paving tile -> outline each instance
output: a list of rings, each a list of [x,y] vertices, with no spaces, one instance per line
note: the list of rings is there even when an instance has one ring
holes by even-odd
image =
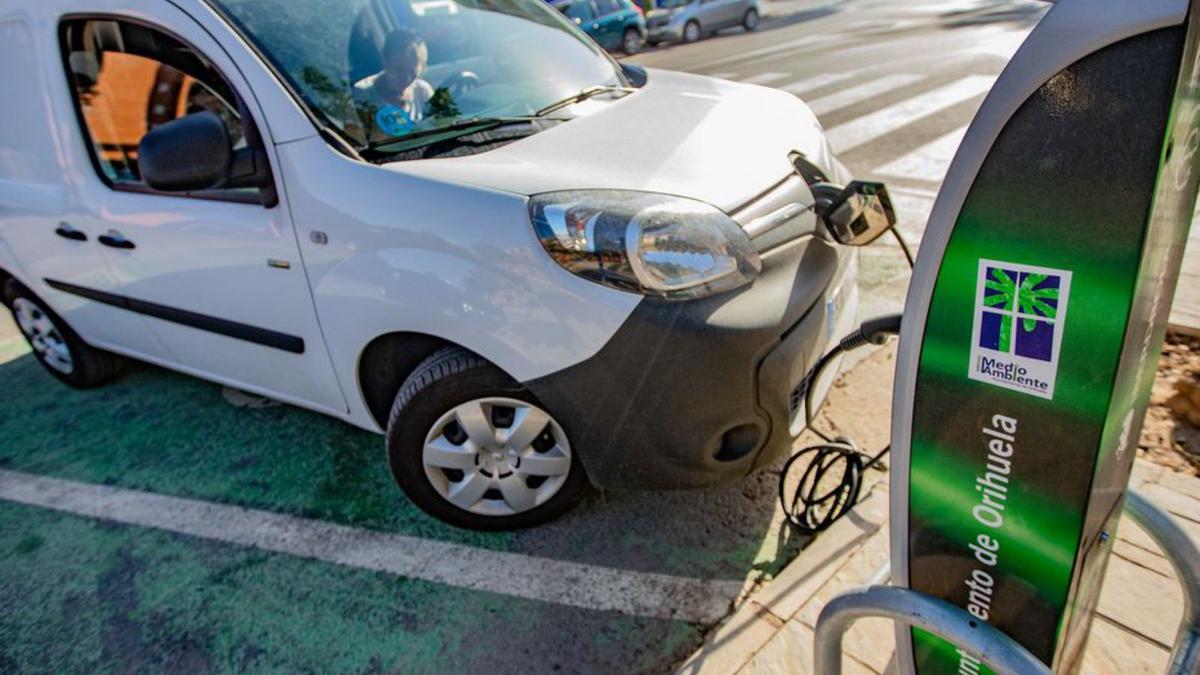
[[[889,537],[887,529],[882,529],[867,541],[857,554],[824,585],[820,588],[811,601],[803,606],[792,619],[814,629],[821,609],[833,598],[846,591],[863,586],[889,558]],[[878,672],[885,670],[895,648],[893,623],[884,619],[863,619],[853,624],[843,638],[844,650]]]
[[[1165,553],[1147,532],[1127,515],[1122,517],[1118,529],[1118,538],[1143,549],[1165,556]],[[1197,549],[1200,549],[1200,523],[1177,516],[1174,521],[1184,532],[1190,536]],[[1169,502],[1176,499],[1176,493],[1158,486],[1152,494],[1147,494],[1155,504],[1165,508],[1175,516],[1170,503],[1164,503],[1164,499]],[[1176,508],[1181,506],[1185,507],[1190,506],[1186,501],[1181,504],[1175,503]],[[1184,500],[1189,499],[1178,495],[1178,499]]]
[[[1177,288],[1169,320],[1171,328],[1195,335],[1200,333],[1200,283],[1196,283],[1192,280],[1200,276],[1200,239],[1190,237],[1185,252],[1180,273],[1181,279]]]
[[[1164,466],[1164,470],[1159,476],[1157,483],[1168,489],[1183,495],[1196,499],[1200,499],[1200,478],[1179,472],[1166,470]]]
[[[1168,651],[1143,639],[1102,617],[1097,617],[1093,623],[1085,647],[1079,675],[1160,675],[1165,672],[1169,659]]]
[[[1149,534],[1135,521],[1125,514],[1120,520],[1118,525],[1117,534],[1119,540],[1123,540],[1131,544],[1140,548],[1161,553],[1159,546]]]
[[[1200,525],[1200,499],[1189,497],[1160,485],[1152,485],[1141,492],[1156,505],[1181,519],[1187,520],[1194,524]],[[1186,526],[1187,522],[1179,524]]]
[[[892,660],[895,649],[895,635],[894,622],[880,618],[866,618],[858,621],[847,631],[843,639],[844,650],[876,672],[884,673]]]
[[[755,601],[768,608],[781,619],[790,619],[833,576],[872,535],[887,531],[883,524],[887,522],[888,500],[886,491],[876,490],[847,515],[822,534],[775,579],[755,597]],[[869,579],[869,574],[863,578],[859,585]]]
[[[1135,545],[1119,537],[1114,544],[1113,552],[1138,565],[1156,572],[1173,581],[1177,578],[1170,561],[1155,549],[1152,551],[1140,546]]]
[[[1112,555],[1109,561],[1108,569],[1101,591],[1098,608],[1099,613],[1116,624],[1127,628],[1166,647],[1173,643],[1182,615],[1181,589],[1174,580],[1135,564],[1119,555]]]
[[[1129,486],[1137,488],[1144,484],[1152,484],[1157,483],[1166,471],[1166,467],[1144,460],[1136,460],[1133,465]]]
[[[741,670],[737,671],[737,675],[806,675],[812,672],[814,634],[811,628],[796,621],[789,621],[787,625],[769,642]],[[876,671],[864,665],[852,657],[843,656],[843,672],[847,675],[876,675]]]
[[[825,584],[819,589],[810,601],[803,606],[793,618],[811,627],[815,627],[821,609],[833,598],[848,590],[863,587],[879,567],[888,562],[890,553],[889,536],[887,529],[882,529],[868,540],[860,552],[849,561]]]
[[[678,672],[685,675],[724,675],[735,672],[750,660],[758,650],[780,631],[783,626],[782,622],[756,602],[751,601],[745,603],[726,621],[708,635],[702,647],[681,666]]]

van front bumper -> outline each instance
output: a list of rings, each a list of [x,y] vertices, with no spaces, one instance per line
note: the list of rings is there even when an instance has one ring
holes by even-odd
[[[793,438],[797,387],[829,346],[852,326],[857,298],[857,253],[810,235],[765,254],[763,273],[748,287],[709,298],[684,302],[645,298],[614,337],[592,358],[558,372],[525,383],[564,427],[594,485],[603,488],[640,489],[673,489],[699,487],[740,477],[777,459],[790,448]]]

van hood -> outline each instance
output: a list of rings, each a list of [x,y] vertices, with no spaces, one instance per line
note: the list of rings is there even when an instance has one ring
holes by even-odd
[[[581,116],[508,145],[472,156],[387,163],[387,169],[433,179],[528,195],[560,190],[585,189],[620,189],[659,192],[701,200],[730,212],[795,172],[788,155],[797,150],[833,176],[842,174],[831,155],[821,127],[809,108],[794,96],[777,90],[669,71],[650,70],[647,84],[636,92],[612,101],[589,100],[576,107]]]

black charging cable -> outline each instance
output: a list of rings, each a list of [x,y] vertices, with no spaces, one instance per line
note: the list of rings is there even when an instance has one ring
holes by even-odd
[[[802,534],[811,535],[825,530],[857,503],[865,471],[876,465],[890,450],[890,445],[873,455],[863,452],[852,439],[842,437],[832,438],[814,426],[813,399],[821,374],[839,357],[849,351],[868,345],[881,345],[900,330],[901,314],[891,314],[864,321],[858,329],[845,337],[817,363],[802,384],[804,393],[803,410],[806,426],[822,439],[823,443],[805,448],[791,456],[783,466],[778,485],[779,500],[788,523]],[[893,226],[892,230],[911,268],[914,263],[912,252],[898,229]],[[787,489],[788,476],[803,467],[796,488],[789,497]]]

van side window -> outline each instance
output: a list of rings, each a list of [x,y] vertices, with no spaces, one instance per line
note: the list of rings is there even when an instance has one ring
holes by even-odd
[[[567,4],[563,9],[563,13],[568,17],[576,20],[580,22],[591,21],[593,18],[593,13],[590,4],[590,0],[575,0]]]
[[[617,0],[595,0],[596,9],[597,16],[606,16],[622,10],[622,8]]]
[[[78,19],[63,22],[61,38],[70,83],[98,168],[108,183],[117,186],[142,186],[137,160],[138,145],[143,136],[157,126],[194,112],[213,111],[225,121],[235,148],[244,147],[246,140],[235,96],[231,87],[205,58],[171,36],[141,25],[108,19]]]

